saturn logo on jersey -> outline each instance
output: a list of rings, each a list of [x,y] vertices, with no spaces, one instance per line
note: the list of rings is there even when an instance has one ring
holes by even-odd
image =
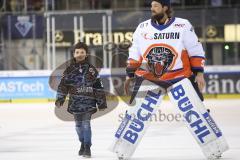
[[[172,63],[173,61],[174,56],[175,56],[169,48],[162,46],[158,46],[160,47],[155,47],[150,50],[146,57],[147,59],[149,70],[155,75],[153,76],[159,77],[163,75],[167,70]]]
[[[141,33],[142,37],[146,40],[153,40],[154,39],[152,35],[149,33]]]

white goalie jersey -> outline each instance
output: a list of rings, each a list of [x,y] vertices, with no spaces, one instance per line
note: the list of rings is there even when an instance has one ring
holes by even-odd
[[[139,24],[133,35],[133,41],[132,45],[129,50],[128,68],[144,68],[143,65],[148,63],[152,61],[160,61],[163,66],[159,66],[162,71],[160,75],[160,80],[172,80],[191,76],[193,72],[203,72],[204,65],[205,59],[205,53],[201,44],[196,35],[192,26],[188,20],[180,18],[176,18],[172,17],[165,25],[158,25],[150,20],[145,21]],[[138,70],[134,73],[140,75],[142,74],[147,74],[141,70]],[[157,76],[155,75],[148,74],[147,79],[153,79]]]

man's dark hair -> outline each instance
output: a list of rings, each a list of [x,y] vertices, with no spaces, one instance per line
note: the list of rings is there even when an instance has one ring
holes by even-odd
[[[74,53],[76,49],[83,49],[87,52],[85,53],[88,53],[88,47],[84,42],[80,42],[80,41],[74,45],[73,49],[73,53]]]
[[[162,4],[164,6],[168,6],[170,9],[171,3],[171,1],[169,0],[153,0],[151,1],[155,1]]]
[[[169,19],[170,18],[173,16],[173,9],[170,7],[168,7],[168,10],[166,12],[167,15]]]
[[[159,3],[163,6],[167,6],[168,7],[168,11],[167,9],[166,13],[169,19],[170,18],[174,15],[172,15],[173,13],[173,11],[171,5],[171,1],[169,0],[153,0],[151,1],[155,1]]]

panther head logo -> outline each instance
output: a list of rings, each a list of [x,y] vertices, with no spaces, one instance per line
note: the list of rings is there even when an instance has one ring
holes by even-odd
[[[155,47],[150,50],[146,57],[147,59],[148,66],[150,71],[157,77],[161,77],[168,69],[172,62],[175,55],[172,52],[169,48],[164,47],[160,46],[161,47]]]

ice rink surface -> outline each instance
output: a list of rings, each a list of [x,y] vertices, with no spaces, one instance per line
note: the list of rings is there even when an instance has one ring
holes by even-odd
[[[78,141],[74,126],[74,122],[65,122],[58,119],[54,113],[54,103],[45,103],[41,104],[0,104],[0,160],[71,160],[86,159],[77,155],[80,145]],[[132,159],[135,160],[203,160],[205,159],[199,147],[184,124],[181,117],[179,122],[179,114],[177,119],[173,120],[173,115],[176,116],[178,112],[169,101],[164,101],[159,109],[158,116],[152,124],[136,151]],[[211,114],[222,131],[229,144],[230,148],[223,156],[222,160],[240,160],[240,100],[228,99],[230,100],[206,100],[205,103],[211,110]],[[93,140],[92,153],[92,160],[112,160],[117,159],[116,155],[110,152],[108,149],[113,140],[114,134],[120,122],[123,113],[128,108],[124,103],[120,103],[117,108],[108,114],[92,121]],[[164,115],[169,118],[164,120]],[[108,105],[112,104],[110,101]]]

